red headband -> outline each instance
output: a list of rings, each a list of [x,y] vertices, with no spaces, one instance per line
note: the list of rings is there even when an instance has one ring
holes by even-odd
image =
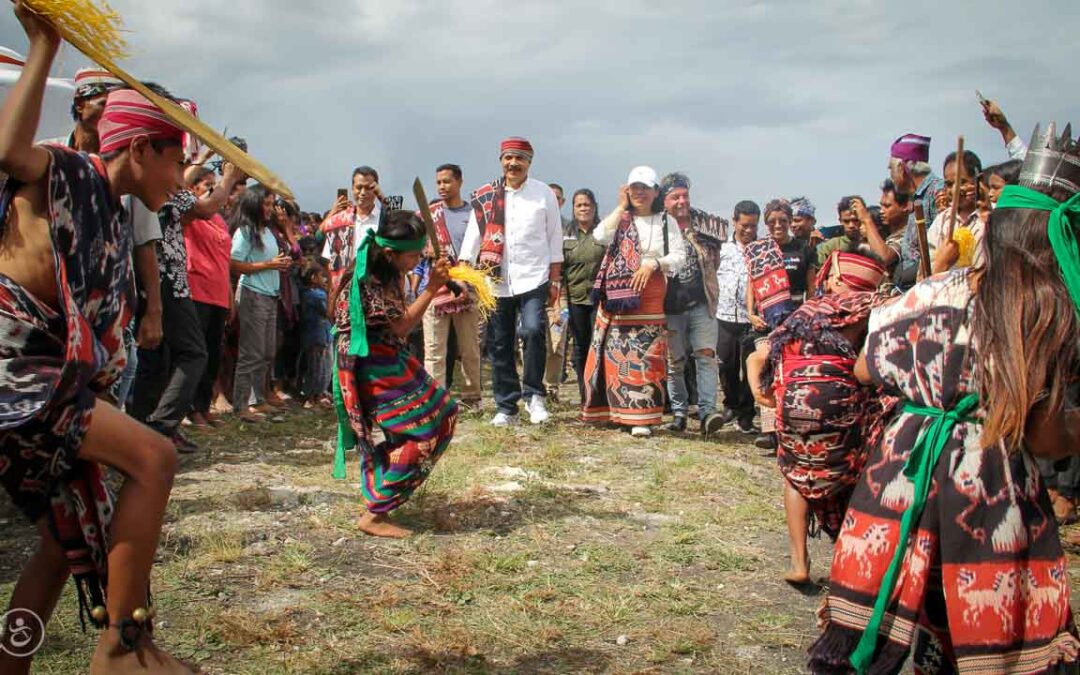
[[[100,152],[104,154],[125,147],[136,137],[142,135],[148,136],[151,140],[162,139],[181,141],[185,131],[167,117],[161,109],[133,89],[120,89],[109,94],[98,127],[100,142]]]
[[[511,137],[506,139],[501,143],[500,150],[500,157],[508,152],[519,154],[525,156],[531,161],[534,153],[533,148],[527,139],[520,137]]]

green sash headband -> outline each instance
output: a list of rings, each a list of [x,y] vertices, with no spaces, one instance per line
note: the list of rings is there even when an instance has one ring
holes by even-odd
[[[1060,202],[1042,193],[1024,186],[1010,185],[1004,188],[995,208],[1014,208],[1047,211],[1051,213],[1048,222],[1048,236],[1067,288],[1079,315],[1080,313],[1080,250],[1074,229],[1074,224],[1080,225],[1080,191],[1064,202]]]
[[[369,350],[365,317],[361,300],[360,284],[368,279],[368,254],[372,244],[399,252],[409,252],[422,250],[427,242],[426,238],[411,240],[393,240],[377,236],[374,230],[368,230],[356,254],[354,272],[350,292],[350,340],[349,355],[363,357],[368,355]]]

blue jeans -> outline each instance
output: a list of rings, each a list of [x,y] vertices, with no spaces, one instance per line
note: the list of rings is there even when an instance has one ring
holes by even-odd
[[[133,340],[127,347],[127,361],[124,369],[115,386],[115,390],[117,401],[117,405],[121,410],[125,410],[127,406],[128,400],[135,378],[138,362],[138,346]]]
[[[496,308],[490,319],[492,335],[491,353],[492,363],[492,385],[495,402],[498,410],[508,414],[516,414],[519,401],[523,394],[527,397],[536,396],[545,397],[543,378],[547,355],[546,336],[548,329],[545,307],[548,295],[547,283],[534,290],[517,296],[498,298]],[[521,336],[525,346],[523,360],[523,377],[519,380],[515,359],[519,317]]]
[[[718,369],[715,351],[718,335],[717,321],[708,310],[707,306],[701,303],[680,314],[667,316],[669,354],[668,373],[668,388],[672,411],[676,415],[686,416],[689,406],[685,375],[687,359],[692,353],[695,362],[699,420],[715,412],[718,384]]]

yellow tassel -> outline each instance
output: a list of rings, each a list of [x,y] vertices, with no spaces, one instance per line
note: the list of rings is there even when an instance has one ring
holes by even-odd
[[[953,234],[953,240],[957,243],[959,250],[959,256],[955,267],[970,267],[972,263],[974,255],[976,243],[975,236],[969,228],[965,227],[958,227]]]
[[[120,36],[122,22],[120,16],[103,0],[99,2],[92,0],[25,0],[25,5],[34,12],[49,21],[63,37],[96,62],[104,64],[129,57],[128,43]]]
[[[25,0],[27,7],[49,21],[57,30],[63,39],[159,107],[173,122],[196,136],[225,160],[235,165],[245,173],[272,191],[287,199],[295,200],[292,191],[279,177],[255,159],[237,147],[221,134],[193,116],[178,105],[156,94],[116,64],[114,59],[127,57],[127,43],[120,36],[121,17],[102,0]]]
[[[478,310],[482,318],[487,318],[496,306],[496,297],[492,288],[493,278],[490,270],[475,268],[462,264],[450,268],[450,279],[467,284],[472,288],[477,301]]]

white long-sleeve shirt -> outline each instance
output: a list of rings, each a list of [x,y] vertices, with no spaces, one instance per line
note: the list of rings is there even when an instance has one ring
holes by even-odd
[[[563,262],[562,241],[562,222],[557,201],[551,187],[537,179],[529,178],[517,189],[505,186],[505,240],[500,279],[494,289],[496,297],[513,297],[533,290],[550,280],[550,265]],[[465,261],[476,262],[483,236],[474,211],[470,216],[459,257]]]
[[[664,212],[647,216],[633,216],[633,223],[637,230],[640,242],[642,259],[654,259],[659,263],[660,269],[666,276],[672,276],[678,273],[685,264],[687,255],[684,238],[674,217],[667,218],[668,240],[668,250],[665,255],[663,230]],[[622,209],[616,209],[594,228],[594,237],[600,244],[609,245],[614,237],[623,213]]]
[[[986,225],[982,220],[977,209],[970,214],[966,221],[957,220],[956,228],[965,227],[970,229],[975,240],[975,247],[972,253],[971,267],[980,266],[985,260],[985,253],[983,249],[983,242]],[[928,250],[932,261],[935,256],[937,249],[945,243],[948,227],[948,223],[951,216],[951,208],[941,210],[927,231]]]

